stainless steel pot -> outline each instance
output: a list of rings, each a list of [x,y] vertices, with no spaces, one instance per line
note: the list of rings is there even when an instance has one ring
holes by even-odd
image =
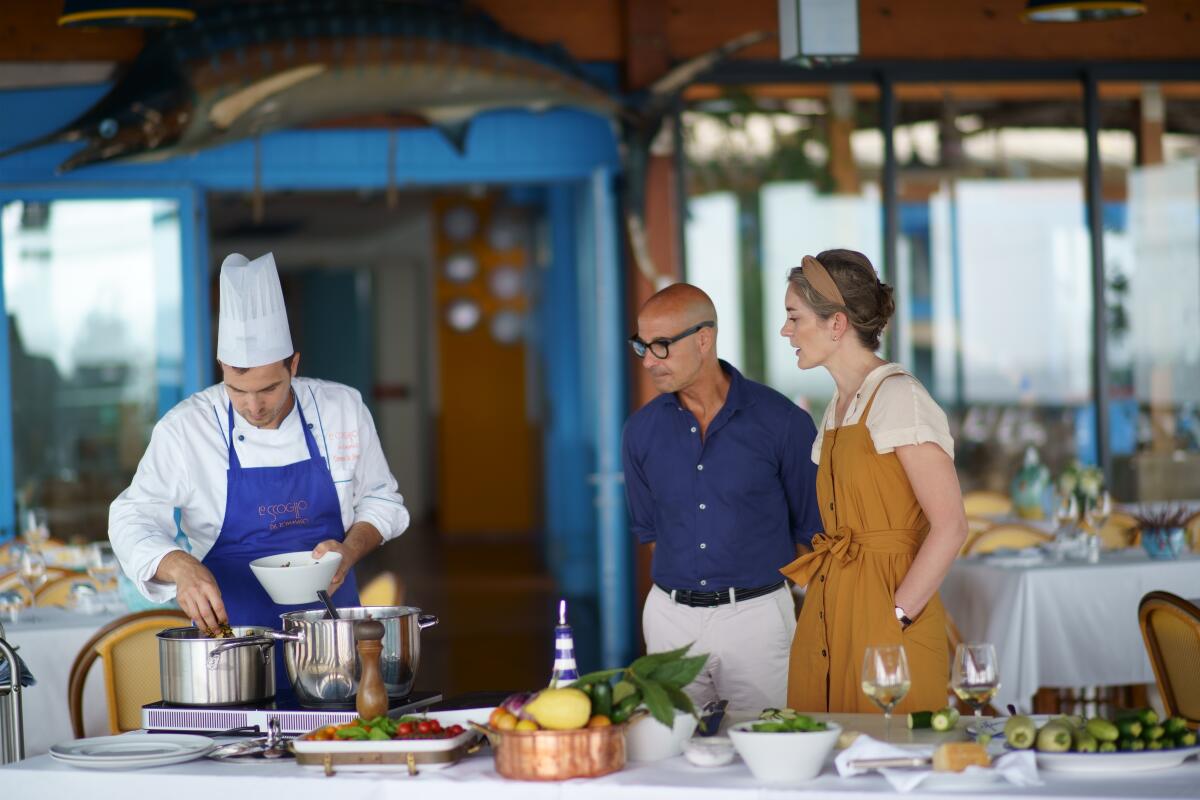
[[[339,607],[340,620],[328,619],[324,610],[292,611],[281,615],[285,634],[299,634],[299,640],[284,642],[285,666],[297,698],[303,706],[317,706],[346,704],[355,698],[361,673],[354,637],[354,624],[356,620],[373,619],[383,623],[385,631],[381,659],[382,675],[390,697],[404,697],[410,693],[419,664],[421,630],[438,624],[436,616],[421,613],[421,609],[405,606]]]
[[[271,699],[275,695],[274,640],[282,638],[298,638],[298,634],[289,636],[258,627],[233,627],[234,638],[210,638],[194,627],[169,628],[157,634],[160,664],[160,686],[164,702],[183,705],[212,706],[253,704]]]

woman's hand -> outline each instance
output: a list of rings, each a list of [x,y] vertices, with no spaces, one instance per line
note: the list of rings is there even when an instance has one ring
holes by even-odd
[[[936,592],[966,539],[967,525],[958,478],[951,458],[942,448],[930,441],[922,444],[897,447],[895,452],[912,487],[917,500],[930,523],[930,530],[907,574],[895,593],[895,605],[903,608],[910,619],[916,619]]]

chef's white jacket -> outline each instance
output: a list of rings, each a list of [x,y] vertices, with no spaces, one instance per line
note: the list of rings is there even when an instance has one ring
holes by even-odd
[[[226,509],[228,454],[228,395],[222,383],[203,390],[182,401],[155,425],[149,444],[131,484],[110,506],[109,537],[125,572],[148,600],[161,603],[174,597],[176,586],[152,579],[163,556],[180,548],[176,543],[175,508],[181,511],[180,525],[195,557],[202,560],[219,536]],[[291,384],[322,456],[329,465],[340,505],[344,529],[359,521],[373,525],[387,542],[407,529],[410,517],[384,457],[371,415],[356,390],[340,384],[297,376]],[[243,468],[283,466],[309,458],[296,406],[277,429],[257,429],[234,411],[234,445]]]

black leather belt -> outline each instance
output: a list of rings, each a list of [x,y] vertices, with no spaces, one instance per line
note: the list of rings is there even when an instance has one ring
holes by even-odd
[[[672,590],[658,584],[654,585],[671,596],[674,602],[692,607],[713,607],[730,603],[730,590],[710,592],[687,590]],[[745,589],[736,587],[732,590],[737,601],[748,600],[768,594],[785,585],[784,580],[778,583]]]

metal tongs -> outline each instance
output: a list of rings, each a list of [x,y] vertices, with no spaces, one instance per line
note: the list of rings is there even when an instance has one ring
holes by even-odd
[[[283,737],[280,723],[278,717],[270,717],[267,734],[261,737],[231,742],[218,746],[207,755],[211,758],[221,760],[234,759],[247,756],[259,756],[263,758],[272,759],[283,757],[287,754],[287,740]]]

